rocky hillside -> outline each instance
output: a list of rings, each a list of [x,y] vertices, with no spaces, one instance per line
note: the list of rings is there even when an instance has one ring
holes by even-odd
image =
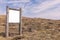
[[[60,40],[60,20],[54,20],[46,19],[38,18],[34,18],[22,17],[22,35],[21,39],[24,40]],[[6,25],[6,18],[5,20],[6,16],[4,15],[2,16],[0,16],[0,34],[2,31],[3,33],[5,29],[4,29]],[[16,30],[16,29],[17,25],[15,28],[16,23],[14,26],[13,24],[14,27],[9,28],[12,29]],[[14,40],[19,39],[20,35],[19,37],[16,37],[11,40]],[[16,32],[18,31],[14,31]],[[10,31],[11,31],[11,30],[10,29]]]

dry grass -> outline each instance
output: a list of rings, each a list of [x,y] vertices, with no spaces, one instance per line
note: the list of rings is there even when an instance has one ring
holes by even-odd
[[[19,36],[16,35],[15,37],[7,37],[9,38],[2,37],[5,31],[4,30],[6,29],[4,29],[6,25],[6,22],[5,15],[1,16],[0,17],[0,40],[21,40],[19,39],[24,40],[60,40],[60,20],[51,20],[47,19],[35,18],[31,18],[23,17],[22,20],[22,27],[23,31],[22,34],[23,32],[22,36],[18,35]],[[17,33],[18,31],[18,26],[17,25],[19,24],[15,24],[11,25],[10,23],[10,30],[8,30],[12,33]],[[11,35],[13,36],[13,34]],[[13,31],[13,29],[14,29],[14,30]]]

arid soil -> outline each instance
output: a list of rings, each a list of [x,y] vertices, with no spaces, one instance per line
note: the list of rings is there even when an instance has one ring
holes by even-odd
[[[60,20],[54,20],[46,19],[38,18],[34,18],[22,17],[22,35],[18,35],[18,24],[10,24],[9,27],[9,31],[10,35],[9,33],[10,37],[6,38],[7,37],[3,37],[5,36],[5,32],[6,22],[6,16],[5,15],[1,15],[0,18],[0,40],[60,40]]]

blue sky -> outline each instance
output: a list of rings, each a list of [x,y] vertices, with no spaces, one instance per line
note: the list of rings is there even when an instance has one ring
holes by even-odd
[[[0,14],[6,14],[6,6],[8,6],[12,8],[22,8],[22,16],[30,17],[35,18],[33,17],[39,18],[43,18],[54,19],[59,20],[60,18],[60,0],[0,0]]]

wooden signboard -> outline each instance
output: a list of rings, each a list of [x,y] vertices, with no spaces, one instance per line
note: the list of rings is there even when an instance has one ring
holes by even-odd
[[[6,28],[5,32],[6,30],[6,37],[10,36],[9,35],[9,23],[19,23],[19,34],[21,34],[21,8],[19,9],[9,8],[7,5],[6,12],[6,25],[5,30]]]

